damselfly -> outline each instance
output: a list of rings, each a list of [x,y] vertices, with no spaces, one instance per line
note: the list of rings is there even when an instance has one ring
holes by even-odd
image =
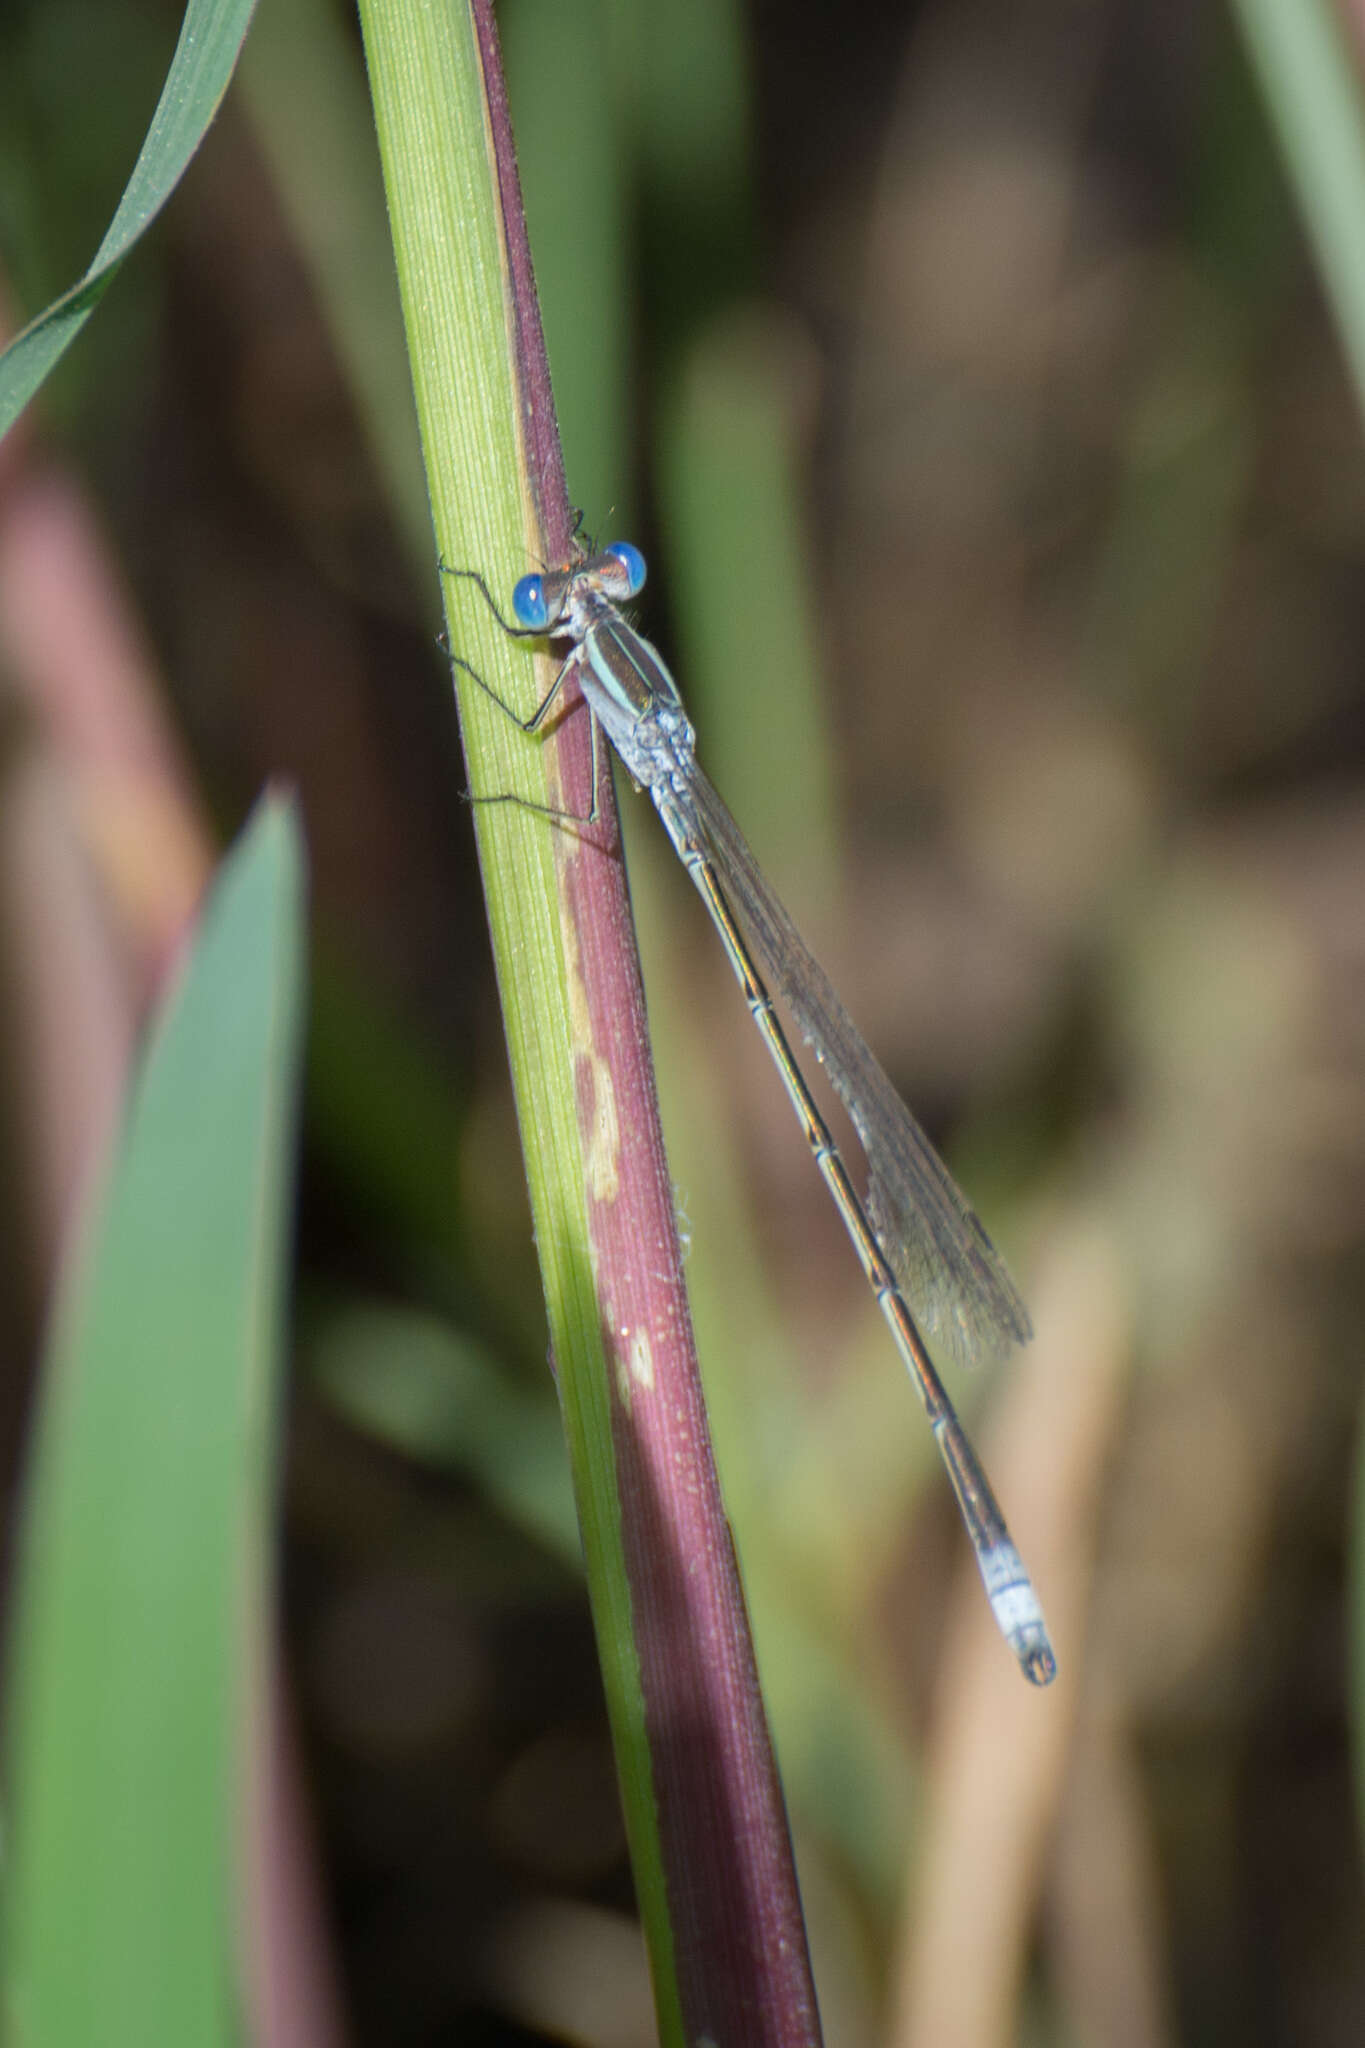
[[[545,699],[522,729],[535,733],[570,679],[576,683],[635,783],[648,790],[678,856],[700,894],[920,1397],[957,1498],[996,1620],[1028,1679],[1042,1686],[1055,1676],[1056,1662],[1038,1600],[984,1472],[920,1334],[919,1324],[963,1363],[992,1357],[1032,1335],[1027,1311],[979,1220],[869,1049],[766,880],[731,815],[695,759],[695,733],[665,662],[619,609],[641,591],[647,570],[639,550],[620,542],[556,572],[523,577],[513,591],[514,626],[504,621],[481,576],[466,570],[506,630],[520,637],[567,641],[570,648]],[[867,1190],[860,1197],[784,1034],[755,954],[841,1099],[860,1140],[867,1164]]]

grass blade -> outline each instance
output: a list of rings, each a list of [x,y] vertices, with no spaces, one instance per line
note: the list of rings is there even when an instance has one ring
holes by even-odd
[[[206,133],[227,88],[253,12],[254,0],[188,0],[175,53],[144,144],[110,225],[85,275],[25,328],[0,356],[0,436],[5,433],[79,332],[128,252],[165,205]]]
[[[222,869],[192,950],[153,1034],[102,1198],[61,1298],[46,1360],[23,1530],[17,1619],[10,1647],[7,1767],[10,1823],[3,1952],[3,2038],[57,2048],[194,2041],[200,2048],[241,2039],[234,1877],[238,1865],[245,1718],[269,1620],[268,1527],[301,1009],[302,855],[293,810],[270,800]]]

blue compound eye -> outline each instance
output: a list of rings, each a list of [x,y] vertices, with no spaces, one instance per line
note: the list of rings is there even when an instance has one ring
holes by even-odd
[[[605,552],[616,559],[621,565],[627,578],[629,596],[634,597],[642,589],[646,579],[646,564],[643,555],[633,544],[626,542],[617,542],[609,545]]]
[[[550,621],[544,593],[543,580],[540,575],[532,574],[524,577],[517,582],[512,595],[512,606],[514,615],[521,626],[534,630],[544,630]]]

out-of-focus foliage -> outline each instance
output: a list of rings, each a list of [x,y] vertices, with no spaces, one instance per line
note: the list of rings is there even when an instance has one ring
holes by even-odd
[[[116,2048],[158,2038],[236,2044],[243,2001],[238,1928],[224,1906],[235,1874],[246,1888],[244,1810],[265,1665],[253,1647],[266,1640],[273,1589],[273,1515],[302,1006],[303,872],[296,820],[280,802],[268,803],[223,866],[193,948],[157,1020],[114,1152],[67,1272],[45,1364],[6,1665],[6,1884],[0,1996],[5,2038],[63,2044],[98,2038]]]
[[[255,0],[189,0],[164,89],[110,225],[80,281],[61,295],[8,347],[0,374],[0,433],[7,430],[78,334],[127,254],[173,192],[228,85]]]

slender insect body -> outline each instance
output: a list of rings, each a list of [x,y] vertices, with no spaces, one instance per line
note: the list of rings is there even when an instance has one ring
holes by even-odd
[[[920,1322],[965,1360],[995,1355],[1032,1334],[1027,1311],[981,1224],[863,1040],[759,868],[733,819],[695,759],[695,734],[669,669],[618,608],[638,594],[646,576],[643,557],[629,543],[620,543],[551,574],[522,578],[512,598],[519,629],[571,643],[550,696],[572,677],[636,784],[648,789],[668,836],[703,902],[924,1408],[955,1493],[997,1624],[1030,1681],[1050,1683],[1057,1665],[1038,1600],[997,1502],[920,1333]],[[794,1055],[759,967],[759,959],[848,1111],[867,1159],[868,1190],[860,1196]],[[538,730],[549,698],[527,728]]]

